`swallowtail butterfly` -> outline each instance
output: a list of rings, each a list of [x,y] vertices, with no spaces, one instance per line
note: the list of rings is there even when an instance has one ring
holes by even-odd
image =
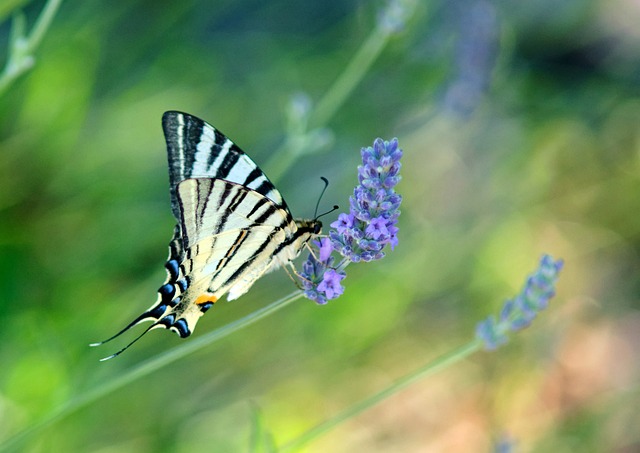
[[[167,277],[165,283],[159,288],[157,301],[114,336],[93,346],[100,345],[118,336],[137,324],[147,321],[153,322],[143,333],[123,349],[104,360],[114,357],[122,352],[151,329],[162,328],[172,330],[183,338],[191,335],[199,318],[226,294],[228,300],[233,300],[247,292],[256,280],[266,272],[288,264],[299,255],[306,243],[320,233],[322,224],[318,219],[308,220],[294,219],[282,196],[256,164],[236,145],[218,130],[195,116],[170,110],[163,115],[162,122],[168,153],[171,207],[177,222],[169,248],[169,257],[166,263]]]

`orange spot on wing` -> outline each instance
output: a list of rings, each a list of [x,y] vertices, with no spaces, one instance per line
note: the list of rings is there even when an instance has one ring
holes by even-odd
[[[195,305],[202,305],[208,303],[214,303],[219,299],[210,293],[205,293],[201,295],[195,300]]]

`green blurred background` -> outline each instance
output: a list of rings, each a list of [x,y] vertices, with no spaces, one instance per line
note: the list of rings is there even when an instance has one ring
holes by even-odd
[[[334,139],[319,152],[299,158],[276,182],[297,217],[311,217],[323,175],[332,181],[323,203],[347,208],[362,145],[397,136],[405,152],[401,192],[404,198],[397,249],[381,262],[350,266],[344,296],[322,308],[305,299],[250,327],[131,384],[31,436],[21,448],[29,452],[212,452],[247,451],[255,407],[280,444],[472,337],[475,324],[517,292],[543,252],[566,259],[556,299],[531,327],[494,354],[481,353],[413,386],[309,445],[309,452],[483,452],[504,436],[513,439],[519,452],[631,452],[640,450],[640,316],[638,304],[640,260],[640,5],[632,0],[434,1],[420,2],[403,30],[396,34],[327,127]],[[166,331],[154,331],[119,358],[103,363],[97,361],[125,343],[90,349],[87,344],[111,335],[152,303],[165,276],[163,265],[173,226],[169,205],[165,147],[159,120],[165,110],[178,109],[200,116],[226,133],[268,171],[279,171],[270,157],[284,140],[287,104],[297,92],[319,100],[375,27],[383,1],[132,1],[86,2],[64,1],[36,55],[37,65],[0,97],[0,438],[9,438],[78,394],[105,384],[145,360],[186,341]],[[200,321],[194,338],[252,312],[295,289],[283,271],[263,277],[239,302],[219,304]],[[12,7],[22,5],[31,26],[45,3],[1,0],[0,55],[5,62]]]

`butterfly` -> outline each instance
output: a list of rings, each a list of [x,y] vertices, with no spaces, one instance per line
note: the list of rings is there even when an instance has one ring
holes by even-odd
[[[171,207],[177,222],[169,248],[169,257],[165,264],[167,279],[158,290],[157,301],[114,336],[91,346],[97,346],[113,339],[142,322],[151,321],[151,325],[127,346],[104,360],[117,356],[149,331],[156,328],[170,329],[184,339],[192,334],[199,318],[226,294],[227,300],[234,300],[244,294],[265,273],[290,264],[310,240],[320,234],[322,225],[317,218],[312,220],[294,219],[283,197],[257,165],[235,144],[222,133],[204,121],[192,115],[175,111],[169,111],[163,114],[162,124],[167,145]]]

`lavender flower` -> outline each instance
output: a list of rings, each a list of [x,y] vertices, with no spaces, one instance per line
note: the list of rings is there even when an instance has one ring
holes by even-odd
[[[401,167],[402,150],[398,148],[398,142],[395,138],[388,142],[379,138],[374,141],[374,146],[361,149],[362,165],[358,167],[358,185],[350,198],[350,213],[341,213],[336,221],[332,223],[329,237],[314,243],[319,249],[317,254],[311,253],[304,264],[300,277],[305,296],[322,305],[339,296],[345,291],[340,282],[345,276],[344,267],[350,262],[371,261],[385,257],[383,250],[388,243],[392,249],[398,244],[398,229],[396,225],[400,214],[399,209],[402,199],[393,189],[400,180],[399,171]],[[334,258],[330,256],[334,250],[344,257],[338,266],[333,267]]]
[[[303,268],[299,275],[303,290],[306,297],[322,305],[326,304],[327,301],[338,297],[343,293],[344,289],[339,282],[346,276],[345,271],[338,271],[332,268],[334,261],[334,257],[330,255],[333,250],[329,238],[323,238],[319,241],[313,241],[319,250],[319,260],[311,252],[303,265]]]
[[[398,244],[396,223],[400,214],[399,208],[402,198],[393,189],[399,181],[400,160],[403,151],[398,148],[398,142],[396,138],[388,142],[377,138],[372,147],[362,148],[361,153],[363,165],[358,167],[359,184],[350,198],[350,214],[340,214],[338,220],[330,225],[336,230],[331,230],[329,236],[336,251],[352,262],[369,261],[385,257],[382,250],[387,243],[393,248]]]
[[[336,298],[342,294],[344,290],[340,283],[345,276],[345,272],[339,272],[334,269],[329,269],[324,273],[322,282],[320,282],[317,288],[319,292],[325,293],[327,299],[332,299]]]
[[[476,338],[483,342],[487,350],[493,350],[508,341],[508,331],[519,331],[530,325],[538,312],[546,308],[550,299],[555,295],[555,286],[559,272],[563,266],[563,260],[554,261],[550,255],[544,255],[541,259],[539,268],[535,273],[529,276],[523,289],[514,299],[507,300],[504,304],[498,319],[493,315],[480,322],[476,328]]]
[[[451,82],[445,90],[443,101],[444,110],[460,117],[467,118],[473,113],[490,87],[499,51],[500,37],[499,33],[500,27],[498,15],[495,7],[491,2],[484,0],[472,0],[464,4],[455,16],[457,20],[458,36],[456,45],[455,60]]]
[[[408,18],[416,3],[414,0],[390,0],[388,3],[386,8],[380,12],[378,19],[378,25],[382,32],[391,34],[400,32],[404,27]]]
[[[501,437],[494,446],[494,453],[514,453],[516,448],[516,444],[514,440],[508,435],[504,434]]]

